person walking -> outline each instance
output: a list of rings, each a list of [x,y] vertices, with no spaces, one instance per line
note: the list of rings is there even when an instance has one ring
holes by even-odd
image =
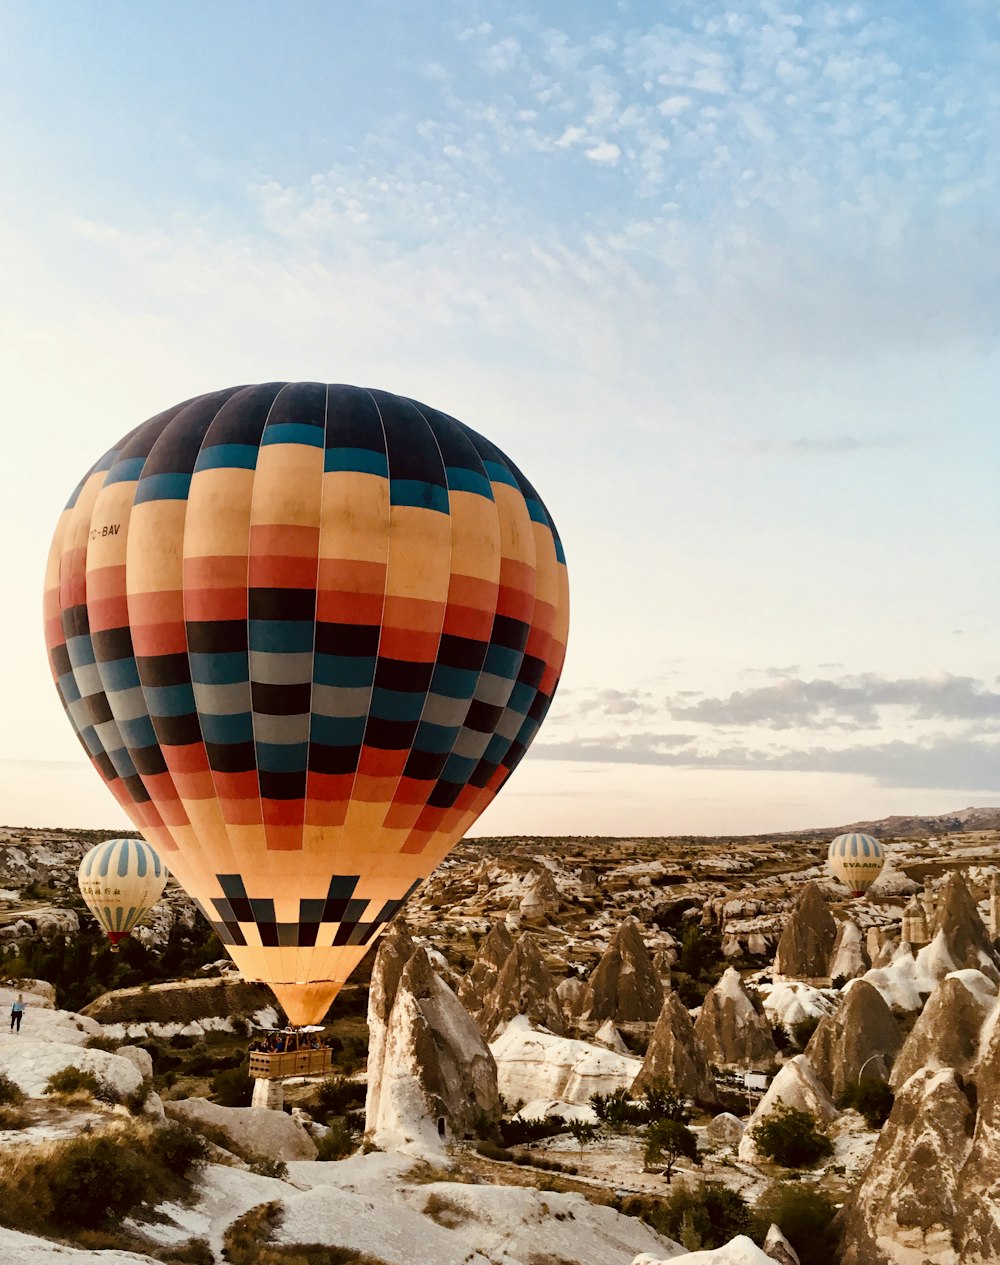
[[[16,1000],[12,1003],[10,1029],[19,1033],[22,1020],[25,1008],[23,997],[23,993],[18,993]]]

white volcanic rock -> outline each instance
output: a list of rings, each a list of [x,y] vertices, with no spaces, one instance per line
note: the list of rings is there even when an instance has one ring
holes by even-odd
[[[779,981],[769,985],[759,985],[764,1010],[772,1024],[780,1024],[790,1032],[793,1025],[805,1019],[815,1018],[820,1019],[834,1011],[839,1003],[839,995],[836,991],[819,988],[801,981]]]
[[[866,894],[869,901],[880,901],[888,897],[898,897],[911,894],[921,889],[919,884],[897,869],[891,854],[887,854],[883,870]]]
[[[447,984],[436,975],[424,950],[417,949],[406,964],[401,975],[389,1019],[376,1115],[366,1117],[366,1131],[371,1133],[376,1144],[388,1150],[412,1145],[439,1150],[446,1130],[448,1137],[472,1135],[484,1124],[491,1125],[501,1117],[496,1064],[476,1024]]]
[[[477,1019],[483,1033],[488,1040],[499,1033],[507,1022],[517,1015],[526,1015],[536,1024],[560,1035],[565,1030],[561,1005],[553,979],[543,958],[535,936],[526,932],[518,938],[498,977],[495,987],[486,999]]]
[[[771,1068],[777,1052],[766,1016],[757,1012],[737,970],[729,967],[705,997],[694,1028],[710,1063],[747,1068]]]
[[[772,1082],[767,1092],[748,1121],[737,1153],[741,1161],[753,1163],[759,1158],[751,1131],[770,1114],[779,1103],[811,1114],[824,1124],[836,1119],[837,1109],[825,1087],[805,1055],[799,1055],[784,1064]]]
[[[522,1120],[538,1120],[558,1116],[566,1121],[579,1120],[595,1124],[600,1121],[592,1106],[575,1103],[570,1103],[557,1099],[540,1099],[527,1103],[516,1113],[516,1117]]]
[[[373,966],[369,992],[368,1013],[369,1042],[367,1063],[366,1120],[371,1121],[377,1119],[384,1066],[389,1018],[405,965],[416,950],[407,927],[402,919],[396,919],[382,935]]]
[[[149,1080],[153,1075],[153,1061],[151,1056],[146,1050],[136,1046],[124,1045],[118,1047],[115,1052],[118,1056],[126,1059],[135,1066],[143,1080]]]
[[[593,1040],[595,1044],[601,1045],[617,1053],[628,1054],[629,1050],[612,1020],[607,1019],[598,1029],[594,1035]]]
[[[705,1050],[686,1009],[675,992],[670,991],[667,995],[649,1043],[642,1067],[632,1086],[632,1093],[634,1097],[658,1080],[669,1082],[677,1092],[699,1103],[710,1104],[719,1100]]]
[[[148,1255],[120,1250],[74,1248],[0,1226],[0,1259],[12,1265],[159,1265],[159,1259]]]
[[[808,882],[784,926],[775,956],[774,971],[776,975],[807,979],[826,976],[837,932],[836,923],[828,907],[826,895],[818,883]]]
[[[303,1125],[284,1112],[257,1108],[240,1108],[224,1107],[200,1098],[171,1100],[164,1104],[165,1115],[197,1129],[207,1127],[224,1135],[238,1154],[289,1161],[316,1159],[317,1151],[315,1144]]]
[[[571,1024],[589,1018],[593,1002],[593,994],[588,983],[576,976],[568,976],[557,985],[556,992],[566,1018]]]
[[[864,980],[853,980],[844,991],[842,1003],[834,1013],[821,1019],[804,1052],[817,1075],[836,1100],[840,1099],[848,1088],[863,1078],[887,1081],[895,1057],[902,1043],[902,1035],[893,1014],[878,990]]]
[[[974,1070],[979,1053],[980,1037],[985,1019],[997,1003],[997,986],[979,971],[965,970],[947,975],[934,990],[909,1034],[892,1069],[890,1084],[896,1089],[924,1067],[935,1071],[949,1067],[965,1075]]]
[[[642,1067],[641,1060],[583,1042],[534,1029],[526,1017],[518,1016],[511,1020],[503,1032],[490,1046],[496,1063],[500,1091],[507,1102],[530,1102],[540,1099],[555,1099],[578,1104],[588,1104],[592,1092],[609,1093],[618,1088],[629,1089]]]
[[[860,927],[852,919],[847,919],[839,925],[827,973],[833,981],[839,978],[851,980],[863,974],[871,965]]]
[[[960,1213],[956,1193],[971,1146],[973,1111],[958,1075],[951,1069],[922,1069],[907,1081],[897,1095],[890,1117],[880,1133],[870,1166],[845,1205],[842,1265],[902,1265],[911,1262],[955,1265],[959,1262],[992,1258],[959,1256]]]
[[[617,1022],[656,1022],[663,1004],[663,986],[643,941],[637,921],[628,917],[618,929],[589,980],[593,996],[591,1018],[597,1020],[611,1019]]]
[[[478,1013],[488,995],[495,987],[501,970],[514,949],[514,942],[505,924],[498,920],[480,945],[475,961],[459,986],[458,997],[472,1014]]]
[[[671,1265],[774,1265],[774,1260],[758,1247],[748,1237],[740,1235],[719,1248],[680,1254],[669,1258],[645,1254],[635,1258],[631,1265],[665,1265],[669,1259]]]
[[[769,1229],[763,1245],[763,1250],[766,1256],[782,1265],[800,1265],[800,1260],[798,1255],[778,1226],[773,1223]]]
[[[721,1112],[712,1118],[706,1128],[706,1137],[712,1146],[718,1148],[737,1148],[743,1136],[745,1127],[743,1122],[736,1116],[728,1112]]]
[[[922,952],[927,955],[933,973],[939,978],[950,971],[970,968],[979,970],[1000,983],[1000,955],[991,942],[988,933],[960,872],[956,870],[950,873],[941,896],[936,905],[931,929],[932,937],[930,944]],[[948,968],[938,972],[938,963]]]
[[[74,1022],[78,1017],[68,1012],[38,1009],[27,1011],[20,1035],[0,1027],[0,1068],[30,1097],[41,1097],[51,1076],[72,1065],[89,1072],[108,1084],[122,1097],[135,1093],[144,1078],[130,1058],[100,1050],[83,1048],[84,1042],[101,1031],[96,1023],[97,1033],[77,1028]],[[80,1020],[88,1025],[94,1021]]]

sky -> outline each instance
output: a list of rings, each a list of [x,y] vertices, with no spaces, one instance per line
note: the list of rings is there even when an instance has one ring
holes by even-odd
[[[1000,346],[1000,13],[994,0],[835,2],[479,2],[121,2],[0,4],[0,367],[3,382],[4,724],[0,729],[0,819],[15,825],[118,826],[125,820],[72,737],[47,671],[39,610],[45,555],[58,514],[82,473],[119,436],[176,401],[237,382],[306,379],[380,387],[430,403],[485,433],[520,465],[544,498],[566,544],[572,600],[570,647],[559,695],[530,753],[475,829],[482,834],[762,833],[1000,802],[998,511]]]

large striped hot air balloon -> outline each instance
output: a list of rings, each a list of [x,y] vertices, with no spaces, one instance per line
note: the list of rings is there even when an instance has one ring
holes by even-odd
[[[832,874],[849,888],[854,896],[862,896],[875,881],[883,869],[885,858],[882,844],[870,835],[855,832],[842,834],[833,839],[828,849],[828,863]]]
[[[78,875],[81,894],[89,909],[108,937],[113,952],[117,951],[119,942],[141,923],[162,895],[167,879],[167,871],[154,850],[144,840],[121,838],[99,843],[89,850],[82,859]]]
[[[212,924],[245,976],[269,982],[293,1024],[318,1020],[375,937],[491,801],[531,743],[552,699],[563,662],[568,625],[567,574],[559,538],[544,506],[521,472],[490,442],[452,418],[406,398],[347,386],[275,383],[232,388],[189,400],[146,421],[101,458],[74,492],[54,535],[46,583],[46,625],[51,665],[65,709],[100,775]]]

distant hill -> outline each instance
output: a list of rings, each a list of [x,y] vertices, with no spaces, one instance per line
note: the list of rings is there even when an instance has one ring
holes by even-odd
[[[833,828],[814,829],[796,832],[785,832],[788,836],[820,838],[831,838],[840,833],[851,832],[863,832],[876,837],[925,836],[964,832],[1000,829],[1000,807],[971,807],[937,816],[895,815],[876,820],[860,821]]]

